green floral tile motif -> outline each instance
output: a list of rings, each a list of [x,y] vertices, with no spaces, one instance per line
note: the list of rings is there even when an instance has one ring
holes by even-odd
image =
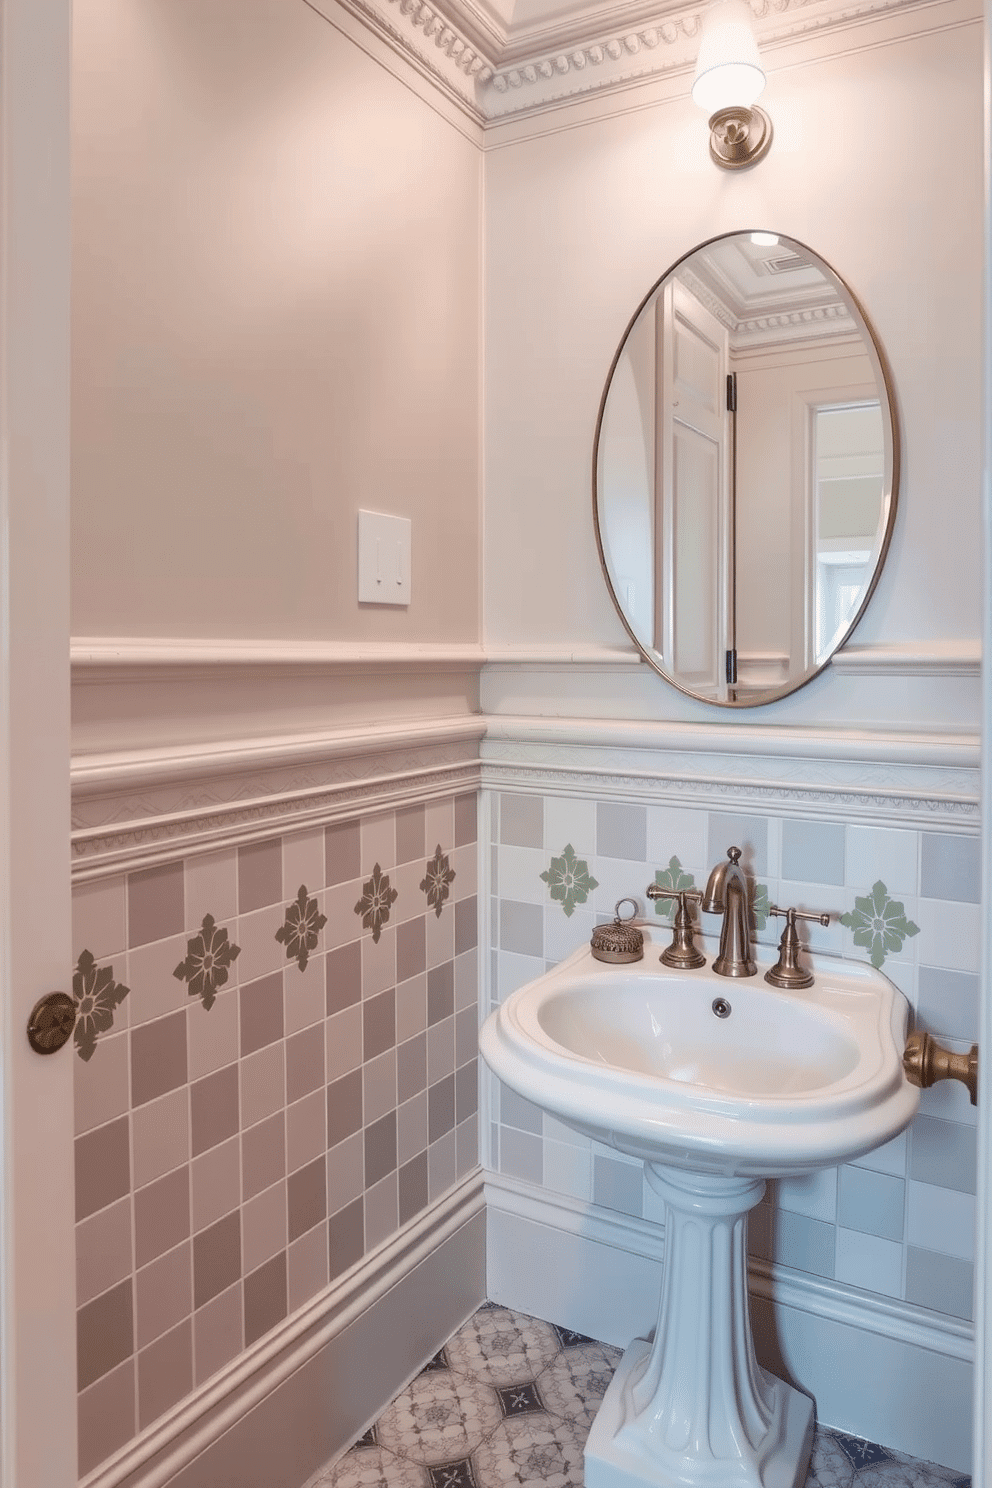
[[[276,940],[285,945],[287,960],[296,960],[301,972],[305,971],[310,953],[316,949],[320,932],[326,923],[326,916],[319,911],[316,899],[308,896],[306,885],[301,885],[296,900],[287,907],[284,922],[275,935]]]
[[[674,892],[695,888],[694,875],[685,872],[678,857],[673,855],[666,869],[655,871],[655,883],[660,887]],[[655,900],[655,914],[673,922],[679,901],[672,899]]]
[[[229,940],[227,928],[217,926],[213,916],[208,914],[203,917],[200,933],[187,941],[187,956],[174,970],[174,978],[187,982],[189,997],[200,997],[205,1010],[209,1010],[214,1003],[217,990],[227,982],[230,966],[240,953],[240,947]]]
[[[755,884],[753,888],[751,910],[754,927],[758,932],[765,929],[769,916],[769,898],[767,884]]]
[[[577,905],[585,903],[590,893],[599,886],[597,880],[590,875],[587,861],[577,859],[574,849],[570,843],[565,846],[561,857],[552,857],[549,869],[542,872],[539,877],[547,884],[552,901],[560,903],[566,917],[570,917]]]
[[[113,1024],[115,1011],[129,994],[129,988],[114,981],[112,966],[99,967],[89,950],[83,950],[78,959],[72,982],[76,1011],[74,1041],[80,1058],[88,1062],[94,1054],[100,1035],[109,1031]]]
[[[449,898],[450,886],[456,876],[455,871],[450,868],[449,857],[443,854],[439,843],[433,858],[426,863],[426,875],[419,885],[420,889],[426,894],[429,906],[435,910],[436,917],[440,918],[444,902]]]
[[[355,906],[355,913],[361,915],[363,928],[372,930],[372,940],[377,943],[380,939],[382,926],[388,921],[391,906],[398,897],[398,891],[390,887],[389,874],[383,875],[380,866],[377,861],[374,866],[372,877],[363,884],[363,895]]]
[[[882,880],[877,880],[868,896],[855,898],[855,909],[840,916],[840,922],[854,931],[854,944],[869,949],[871,964],[880,970],[888,954],[900,951],[905,940],[919,934],[919,926],[906,918],[903,902],[892,900]]]

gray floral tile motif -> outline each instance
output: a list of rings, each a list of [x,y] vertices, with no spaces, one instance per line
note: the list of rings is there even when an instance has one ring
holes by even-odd
[[[472,1466],[471,1457],[436,1467],[427,1468],[432,1488],[477,1488]]]
[[[855,1473],[853,1464],[832,1435],[823,1431],[816,1431],[806,1488],[851,1488]]]
[[[436,917],[440,919],[444,902],[449,898],[450,886],[456,876],[455,870],[451,869],[448,856],[443,854],[439,843],[433,856],[426,864],[426,874],[419,887],[426,894],[429,906],[435,910]]]
[[[355,906],[354,912],[362,917],[363,928],[372,930],[372,938],[377,944],[380,938],[382,927],[389,919],[391,906],[398,897],[398,891],[390,887],[389,874],[384,875],[378,862],[375,862],[372,877],[364,883],[362,897]]]
[[[424,1488],[423,1471],[417,1465],[374,1444],[365,1446],[365,1437],[329,1471],[317,1479],[311,1488],[386,1488]]]
[[[583,1454],[586,1430],[574,1423],[558,1421],[549,1415],[528,1415],[518,1418],[510,1418],[483,1444],[475,1455],[476,1470],[480,1488],[499,1488],[512,1482],[522,1488],[532,1484],[550,1485],[554,1488],[580,1488],[583,1483]]]
[[[656,871],[654,877],[658,886],[675,892],[695,888],[694,874],[685,872],[678,857],[673,854],[666,869]],[[677,910],[678,901],[673,899],[655,900],[655,914],[671,922]]]
[[[552,901],[560,903],[566,917],[571,917],[576,905],[585,903],[590,892],[598,887],[598,881],[590,875],[587,861],[577,859],[574,849],[569,842],[565,847],[560,857],[552,857],[549,869],[540,874],[540,878],[547,884]]]
[[[530,1413],[546,1411],[535,1383],[527,1382],[523,1384],[496,1389],[496,1393],[504,1417],[517,1416]]]
[[[497,1387],[514,1385],[523,1380],[534,1379],[557,1354],[559,1345],[551,1324],[531,1319],[507,1309],[499,1309],[477,1312],[455,1335],[445,1348],[452,1369],[486,1381]]]
[[[621,1356],[620,1350],[588,1340],[579,1345],[567,1346],[539,1377],[539,1386],[548,1410],[559,1419],[578,1422],[588,1430],[599,1408]]]
[[[320,932],[326,923],[326,916],[319,911],[316,899],[308,896],[306,885],[301,885],[296,900],[286,908],[284,924],[275,933],[276,940],[285,945],[287,960],[296,960],[301,972],[305,971],[310,953],[316,949]]]
[[[888,954],[900,951],[906,939],[919,934],[919,926],[906,918],[903,901],[892,900],[882,880],[877,880],[868,896],[856,896],[854,909],[840,916],[840,923],[854,930],[854,945],[869,949],[871,965],[880,970]]]
[[[217,926],[213,916],[208,914],[203,917],[200,933],[187,941],[187,956],[174,970],[174,978],[187,982],[189,997],[199,996],[206,1011],[214,1004],[217,990],[227,982],[230,966],[240,953],[240,947],[229,940],[227,928]]]
[[[74,1028],[74,1041],[80,1058],[88,1062],[95,1052],[99,1037],[113,1026],[115,1009],[122,1004],[131,989],[114,981],[112,966],[99,967],[91,953],[84,949],[79,956],[72,980],[73,994],[76,1006],[76,1020]]]
[[[834,1433],[834,1440],[841,1449],[856,1470],[872,1465],[889,1461],[889,1454],[882,1448],[876,1444],[840,1433]]]
[[[438,1466],[462,1460],[478,1446],[500,1421],[501,1413],[493,1392],[477,1381],[459,1377],[449,1371],[434,1371],[419,1375],[377,1421],[377,1433],[381,1445],[424,1466]]]

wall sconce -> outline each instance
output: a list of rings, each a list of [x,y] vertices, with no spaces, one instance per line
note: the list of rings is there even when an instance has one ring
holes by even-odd
[[[764,88],[766,80],[754,34],[751,10],[744,0],[714,0],[703,17],[700,46],[692,91],[693,100],[708,113],[710,128],[710,154],[715,163],[726,169],[741,169],[752,165],[764,157],[770,147],[773,131],[769,116],[753,104]]]

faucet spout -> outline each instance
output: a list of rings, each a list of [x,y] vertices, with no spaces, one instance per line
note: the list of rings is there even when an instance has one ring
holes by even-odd
[[[701,903],[702,910],[711,913],[722,913],[723,917],[718,955],[711,966],[716,974],[729,977],[743,977],[755,975],[758,967],[751,953],[750,924],[750,910],[747,879],[740,865],[741,848],[735,846],[728,849],[727,861],[718,863],[710,873]]]

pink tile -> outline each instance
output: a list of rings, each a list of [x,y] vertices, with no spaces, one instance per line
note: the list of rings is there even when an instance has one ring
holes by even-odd
[[[130,950],[127,957],[127,983],[131,990],[128,1000],[130,1021],[133,1027],[184,1008],[187,1003],[187,987],[184,981],[177,979],[174,974],[176,967],[185,960],[187,952],[187,937],[180,934],[167,939]]]
[[[239,1052],[239,1009],[238,988],[229,984],[219,993],[210,1010],[205,1009],[199,999],[190,1002],[187,1012],[187,1021],[190,1080],[196,1080],[237,1060]]]
[[[206,914],[211,914],[218,925],[224,925],[237,916],[237,849],[225,849],[220,851],[189,858],[185,861],[186,928],[198,927]],[[236,962],[232,972],[232,978],[236,973]]]
[[[393,1049],[363,1066],[364,1121],[367,1125],[395,1108],[397,1096],[396,1065],[396,1051]]]
[[[247,984],[243,982],[239,990],[240,1032],[240,1052],[242,1057],[249,1055],[283,1037],[284,1031],[283,1003],[284,999],[284,974],[280,971]]]
[[[139,1350],[186,1318],[192,1313],[192,1244],[188,1241],[159,1258],[136,1274],[137,1341]]]
[[[397,899],[394,905],[395,921],[400,922],[421,916],[427,907],[426,897],[420,886],[425,876],[426,856],[422,855],[417,859],[400,865],[390,873],[391,886],[397,890]]]
[[[401,1166],[419,1153],[426,1150],[428,1145],[428,1092],[423,1091],[402,1104],[397,1111],[397,1151],[398,1161]]]
[[[128,1032],[110,1033],[99,1038],[95,1053],[89,1061],[73,1057],[74,1110],[75,1132],[79,1135],[126,1113],[130,1103],[130,1073]]]
[[[428,855],[433,854],[436,846],[441,845],[442,853],[449,853],[455,842],[455,824],[453,799],[427,803],[425,810],[425,837]]]
[[[291,1103],[320,1088],[325,1084],[324,1029],[322,1022],[291,1036],[286,1041],[287,1102]]]
[[[286,1255],[284,1251],[266,1262],[253,1273],[245,1277],[244,1288],[245,1337],[246,1347],[267,1333],[286,1317],[288,1308]]]
[[[138,1191],[134,1194],[135,1238],[135,1264],[140,1268],[186,1239],[190,1233],[189,1172],[183,1167]]]
[[[124,1116],[76,1138],[74,1146],[75,1176],[75,1219],[80,1221],[124,1196],[131,1189],[129,1117]]]
[[[241,1198],[241,1171],[240,1138],[235,1136],[194,1159],[191,1166],[193,1232],[198,1233],[240,1206]]]
[[[424,1031],[427,1026],[427,975],[423,973],[400,984],[397,988],[396,1019],[398,1041],[403,1042]]]
[[[239,1129],[239,1065],[233,1064],[206,1076],[190,1086],[191,1118],[191,1146],[193,1155],[197,1156],[233,1136]]]
[[[475,948],[456,957],[455,964],[455,1011],[462,1011],[468,1007],[478,1008],[479,995],[478,948]]]
[[[423,804],[418,804],[398,809],[396,813],[396,863],[406,863],[412,861],[418,861],[425,856],[425,809]]]
[[[281,840],[277,837],[238,848],[238,898],[239,910],[242,914],[280,903],[283,897],[282,858]]]
[[[242,984],[271,974],[282,969],[286,964],[287,959],[284,947],[276,938],[276,933],[285,921],[285,906],[281,903],[255,912],[240,915],[237,922],[237,935],[231,926],[230,932],[242,949],[238,960],[239,979]]]
[[[188,1162],[190,1154],[189,1109],[188,1088],[184,1085],[166,1095],[134,1110],[132,1114],[132,1143],[135,1187],[141,1187],[167,1172]]]
[[[309,1164],[290,1176],[287,1182],[288,1235],[291,1242],[311,1230],[327,1217],[326,1192],[326,1164],[323,1156],[319,1156]]]
[[[326,1092],[321,1088],[309,1096],[289,1106],[286,1111],[287,1133],[287,1172],[292,1173],[326,1150]]]
[[[227,1215],[196,1235],[193,1241],[194,1275],[194,1304],[197,1310],[238,1281],[242,1275],[241,1222],[240,1210]]]
[[[286,1141],[284,1112],[280,1110],[265,1120],[242,1132],[242,1192],[246,1201],[284,1177],[286,1173]]]
[[[131,1198],[124,1198],[93,1215],[76,1226],[76,1256],[77,1304],[82,1305],[129,1276],[132,1268]]]
[[[370,1189],[365,1196],[365,1215],[366,1251],[370,1251],[395,1233],[398,1227],[398,1175],[394,1170]]]
[[[328,1280],[328,1255],[327,1224],[324,1220],[289,1246],[287,1259],[288,1269],[288,1305],[291,1312],[296,1310],[325,1287]]]
[[[365,932],[362,941],[362,980],[363,998],[396,985],[396,930],[391,924],[383,927],[378,944],[373,941],[371,932]]]
[[[293,975],[286,988],[284,1004],[285,1030],[287,1035],[292,1034],[321,1022],[325,1014],[325,956],[311,956],[305,976]]]
[[[77,1312],[77,1378],[81,1391],[116,1367],[133,1353],[133,1305],[132,1278],[128,1278],[79,1308]]]
[[[78,1400],[78,1471],[83,1477],[131,1439],[137,1431],[136,1403],[135,1360],[131,1358],[80,1394]]]
[[[171,937],[183,931],[185,923],[184,894],[184,864],[180,861],[128,874],[127,892],[128,906],[128,944],[130,948]]]
[[[324,833],[323,828],[311,831],[291,834],[283,839],[283,880],[290,894],[295,893],[301,884],[306,884],[311,896],[325,886]]]
[[[396,864],[396,845],[395,812],[390,810],[364,818],[361,823],[361,874],[366,877],[372,874],[375,864],[379,864],[382,872],[389,872]]]
[[[360,822],[356,819],[333,823],[325,829],[325,851],[326,875],[323,881],[330,886],[350,881],[358,877],[361,871]]]
[[[242,1205],[243,1272],[248,1275],[288,1246],[286,1181],[284,1180]]]
[[[281,1040],[241,1060],[241,1123],[243,1130],[285,1106],[285,1062],[284,1045]]]
[[[461,1179],[474,1169],[480,1162],[480,1157],[477,1113],[473,1115],[456,1127],[456,1164],[457,1178]]]
[[[326,1015],[331,1016],[360,1001],[362,997],[362,961],[361,940],[355,939],[328,952],[324,960],[326,1003]]]
[[[198,1385],[215,1373],[242,1351],[243,1326],[242,1288],[239,1282],[214,1298],[194,1314],[194,1336],[195,1378]]]
[[[346,1207],[364,1192],[364,1141],[362,1132],[358,1132],[327,1152],[327,1177],[328,1213],[333,1214]]]
[[[454,842],[459,845],[476,843],[478,832],[478,792],[473,792],[456,796],[453,803],[454,813]]]
[[[362,1062],[362,1008],[359,1003],[327,1019],[324,1030],[326,1045],[326,1081],[330,1083],[343,1075],[360,1066]]]
[[[192,1355],[192,1320],[188,1319],[138,1354],[138,1390],[139,1425],[142,1430],[191,1391],[193,1380]]]
[[[187,1082],[188,1070],[185,1010],[180,1010],[170,1015],[132,1029],[130,1033],[131,1051],[131,1097],[133,1106],[143,1105]]]
[[[456,878],[451,887],[452,900],[462,900],[478,893],[478,847],[474,842],[455,848],[449,855],[450,867],[456,872]]]
[[[444,1019],[429,1029],[427,1038],[428,1060],[428,1083],[432,1085],[441,1079],[453,1073],[455,1068],[454,1034],[455,1028],[455,1021],[453,1016]]]
[[[455,1131],[451,1130],[438,1140],[430,1145],[428,1152],[429,1196],[431,1203],[455,1184],[457,1171],[457,1149]]]
[[[426,921],[427,965],[429,970],[454,959],[454,911],[450,901],[446,901],[439,919],[434,913],[429,914]]]
[[[104,961],[117,956],[122,958],[126,943],[125,916],[125,883],[123,874],[110,878],[75,885],[72,892],[73,958],[75,963],[83,950],[89,950],[97,961]]]
[[[328,918],[322,934],[321,944],[328,950],[352,942],[362,932],[361,917],[356,915],[355,906],[362,897],[362,881],[360,877],[329,888],[318,896],[321,911]]]

